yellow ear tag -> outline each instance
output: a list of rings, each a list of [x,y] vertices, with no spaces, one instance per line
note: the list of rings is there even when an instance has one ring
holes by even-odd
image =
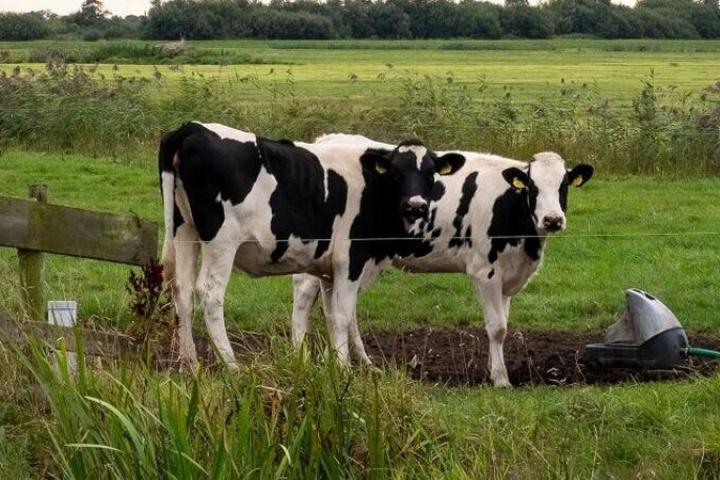
[[[376,170],[379,174],[383,174],[387,172],[387,170],[385,167],[378,163],[376,163],[375,166]]]
[[[572,181],[572,186],[577,187],[578,187],[583,184],[584,180],[581,174]]]
[[[452,166],[450,164],[446,164],[437,172],[441,175],[445,175],[449,174],[452,170]]]
[[[515,189],[520,190],[524,189],[526,184],[516,177],[513,180],[512,185]]]

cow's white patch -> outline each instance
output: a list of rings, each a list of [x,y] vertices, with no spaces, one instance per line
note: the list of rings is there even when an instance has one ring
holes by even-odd
[[[181,215],[186,222],[194,226],[194,223],[188,197],[182,181],[178,178],[176,178],[175,182],[175,203],[179,210]]]
[[[314,140],[314,144],[340,144],[361,146],[364,148],[375,148],[391,150],[395,148],[395,146],[380,142],[375,141],[361,135],[351,134],[333,133],[335,134],[325,134],[318,137]]]
[[[166,240],[171,239],[173,234],[174,224],[173,226],[174,212],[174,201],[175,179],[174,173],[170,172],[161,172],[161,180],[163,197],[164,201],[163,201],[165,225],[165,236]]]
[[[196,122],[211,131],[217,134],[221,138],[234,140],[242,142],[249,142],[256,143],[256,135],[252,133],[243,131],[220,124],[214,123],[204,123]]]
[[[417,169],[421,171],[422,163],[424,158],[427,153],[427,149],[423,146],[417,145],[406,145],[408,146],[403,146],[398,149],[398,152],[409,152],[414,154],[416,158]]]
[[[530,176],[535,185],[538,190],[535,212],[535,216],[536,226],[541,233],[545,233],[543,222],[547,218],[553,218],[560,219],[562,230],[565,226],[565,215],[561,207],[560,202],[559,191],[566,172],[564,160],[557,153],[551,152],[541,152],[533,156],[533,160],[530,166]]]
[[[261,166],[258,176],[250,191],[241,204],[233,205],[229,200],[222,202],[225,214],[226,222],[232,222],[235,234],[239,240],[239,248],[235,256],[235,265],[253,275],[261,275],[266,265],[270,264],[270,256],[276,245],[275,237],[271,230],[272,212],[270,205],[270,197],[277,187],[277,179],[266,170],[265,166]]]
[[[416,195],[411,197],[410,197],[407,202],[410,207],[414,208],[418,208],[422,206],[427,205],[427,201],[421,196],[420,195]]]
[[[324,197],[324,201],[327,202],[329,194],[329,190],[328,179],[329,172],[328,169],[324,169],[323,172],[323,177]]]

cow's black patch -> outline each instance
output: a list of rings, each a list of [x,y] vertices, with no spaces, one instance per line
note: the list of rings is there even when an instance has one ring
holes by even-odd
[[[159,168],[160,188],[162,193],[162,173],[175,173],[173,162],[175,155],[180,148],[184,140],[189,136],[196,133],[203,133],[208,130],[201,125],[196,123],[184,123],[181,127],[166,134],[162,137],[159,149],[159,160],[158,164]],[[184,221],[180,213],[176,203],[174,203],[173,226],[173,234],[175,234],[178,227],[182,225]]]
[[[463,220],[465,216],[469,211],[470,204],[477,190],[477,181],[478,172],[473,172],[467,176],[463,184],[461,197],[457,208],[455,217],[452,224],[455,228],[455,235],[450,239],[448,247],[452,248],[467,245],[471,247],[472,243],[468,235],[463,236],[462,232]]]
[[[539,260],[542,247],[542,243],[538,236],[533,217],[533,212],[537,197],[539,191],[530,180],[528,188],[518,191],[511,187],[494,201],[492,220],[487,232],[491,240],[491,248],[488,255],[489,262],[493,263],[497,260],[498,256],[508,245],[517,246],[523,243],[526,254],[533,260]]]
[[[436,202],[440,200],[444,196],[446,189],[444,183],[440,180],[435,180],[430,196],[430,201]]]
[[[243,142],[227,139],[222,139],[215,133],[199,124],[185,124],[178,130],[186,134],[178,150],[179,163],[177,167],[177,174],[187,194],[195,227],[201,240],[208,241],[213,239],[225,220],[222,205],[217,201],[218,197],[234,204],[241,203],[249,193],[257,178],[261,165],[254,142]]]
[[[421,238],[412,238],[408,234],[402,217],[395,206],[399,204],[402,195],[393,183],[392,175],[378,174],[371,162],[362,162],[365,186],[361,196],[360,210],[351,227],[350,236],[353,240],[350,247],[349,280],[354,281],[359,279],[367,262],[373,260],[376,264],[396,256],[427,255],[432,249],[431,243]],[[387,155],[390,151],[372,148],[372,152]],[[377,240],[381,238],[388,238],[388,240]],[[438,190],[436,194],[442,196]]]
[[[329,169],[327,176],[328,191],[325,193],[325,172],[316,156],[288,141],[274,141],[258,138],[256,143],[222,139],[215,133],[200,124],[187,124],[171,134],[172,143],[178,150],[177,174],[187,194],[194,223],[201,241],[211,241],[216,235],[225,220],[223,206],[217,201],[218,197],[235,205],[242,203],[255,185],[262,167],[276,179],[277,185],[269,200],[272,213],[271,230],[279,242],[270,257],[277,263],[287,249],[290,236],[300,238],[305,242],[320,238],[315,253],[316,259],[327,251],[335,217],[345,211],[347,196],[347,184],[339,174]],[[172,154],[161,157],[160,171],[172,167]],[[183,222],[176,209],[176,227]]]
[[[568,175],[567,172],[564,176],[559,189],[559,201],[562,211],[565,212],[567,211],[567,205],[569,185]]]
[[[277,186],[270,198],[270,205],[272,212],[271,229],[277,240],[277,245],[271,256],[272,262],[279,262],[288,248],[288,239],[292,236],[307,242],[311,239],[319,239],[314,257],[318,258],[327,251],[335,218],[345,212],[348,188],[345,180],[334,170],[327,170],[327,193],[325,189],[325,171],[316,156],[307,150],[287,142],[276,142],[258,137],[257,143],[263,163],[277,181]]]
[[[178,227],[182,225],[184,222],[184,220],[178,207],[177,204],[174,204],[173,219],[173,234],[174,236],[177,232]]]

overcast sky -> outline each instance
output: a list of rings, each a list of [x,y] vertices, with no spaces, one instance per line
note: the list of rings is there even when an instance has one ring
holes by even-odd
[[[78,10],[82,0],[0,0],[0,12],[5,11],[23,12],[35,10],[49,10],[62,15],[73,12]],[[116,15],[124,16],[130,14],[142,14],[148,10],[150,5],[150,0],[104,0],[104,4],[107,10]],[[635,3],[635,0],[613,0],[614,3],[620,3],[631,5]],[[530,4],[536,4],[540,0],[530,0]],[[505,0],[489,0],[498,3],[503,3]]]

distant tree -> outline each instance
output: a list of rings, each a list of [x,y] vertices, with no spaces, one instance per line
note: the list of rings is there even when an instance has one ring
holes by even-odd
[[[109,16],[109,12],[105,9],[102,0],[84,0],[79,11],[68,16],[68,20],[79,25],[86,26],[96,26],[104,21]]]
[[[705,4],[700,4],[693,12],[690,20],[700,36],[703,38],[720,38],[720,10],[717,5],[713,6]]]
[[[0,40],[19,41],[31,40],[45,38],[49,32],[47,21],[42,12],[31,12],[29,13],[0,13]]]
[[[497,38],[508,35],[529,38],[542,38],[563,34],[585,34],[605,38],[720,38],[720,10],[717,6],[718,0],[641,0],[632,8],[612,3],[608,0],[548,0],[537,6],[530,6],[527,0],[505,0],[505,7],[478,0],[268,0],[151,0],[152,6],[143,25],[146,37],[167,39],[234,38],[252,37],[271,38],[335,38],[342,37],[365,38]],[[88,12],[102,11],[100,0],[85,0]],[[131,34],[124,24],[112,27],[112,36]],[[100,31],[108,30],[111,20],[104,19],[101,27],[92,24],[87,27]],[[87,16],[97,19],[97,14]]]
[[[553,35],[554,31],[552,18],[550,17],[541,9],[527,6],[517,5],[519,6],[505,7],[502,11],[501,20],[501,24],[506,34],[510,34],[516,36],[530,38],[547,38]]]
[[[501,38],[503,31],[500,21],[501,6],[487,2],[480,2],[473,0],[462,0],[458,5],[459,10],[458,29],[459,36],[471,38]]]

